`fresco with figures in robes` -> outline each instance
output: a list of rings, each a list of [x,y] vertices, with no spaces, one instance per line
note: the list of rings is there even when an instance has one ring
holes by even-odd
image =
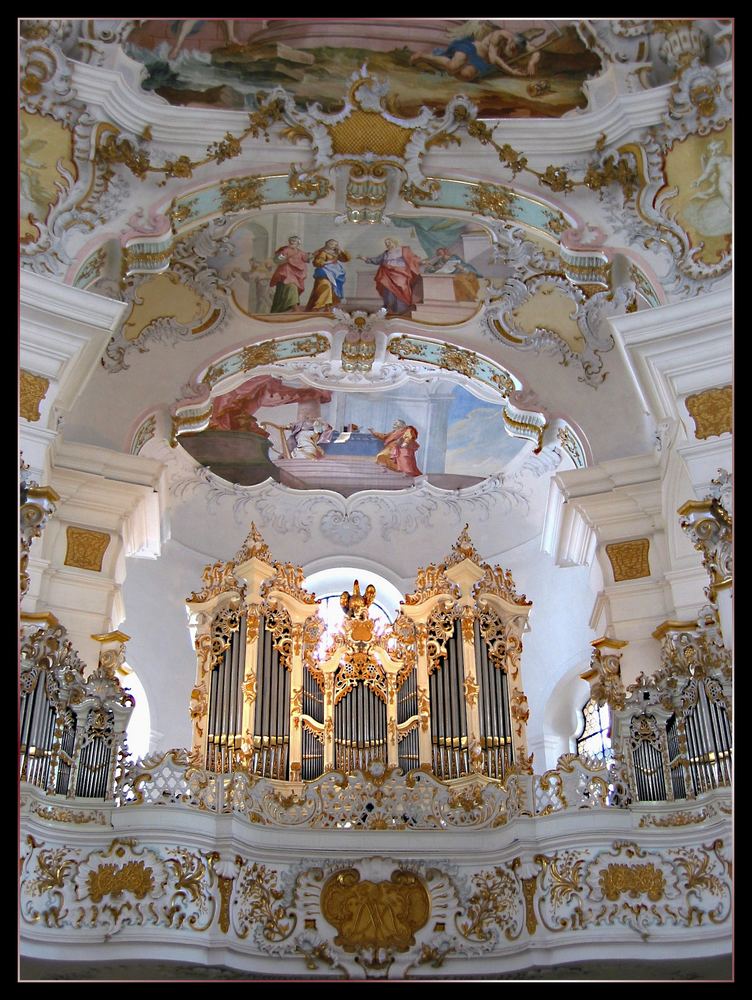
[[[224,480],[241,485],[252,485],[271,479],[296,489],[331,489],[346,496],[363,489],[404,489],[424,477],[433,485],[449,490],[470,487],[503,470],[529,444],[504,432],[501,405],[477,397],[447,378],[412,382],[381,392],[322,390],[291,378],[263,374],[252,377],[236,389],[215,398],[209,427],[200,433],[181,435],[180,443],[194,458]]]
[[[263,320],[288,322],[308,313],[330,313],[333,309],[375,311],[384,308],[387,314],[430,324],[462,324],[479,311],[488,279],[503,279],[509,274],[503,263],[493,260],[491,237],[482,226],[456,218],[433,216],[392,217],[390,224],[336,227],[333,214],[279,213],[262,213],[236,227],[229,237],[230,249],[209,260],[229,287],[237,310]]]

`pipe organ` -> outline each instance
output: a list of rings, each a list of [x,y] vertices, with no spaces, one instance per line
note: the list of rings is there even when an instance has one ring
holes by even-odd
[[[729,652],[722,643],[715,608],[708,606],[696,622],[665,622],[653,635],[663,642],[661,669],[652,677],[640,676],[635,684],[627,688],[627,698],[613,720],[613,743],[626,765],[628,783],[635,801],[659,801],[692,798],[711,789],[731,785],[732,736],[731,731],[731,668]]]
[[[510,573],[483,563],[465,529],[445,561],[418,571],[415,591],[407,595],[392,627],[382,628],[368,615],[376,591],[369,585],[362,594],[358,581],[340,598],[345,616],[340,632],[325,636],[315,596],[304,589],[302,568],[275,562],[254,525],[235,559],[210,566],[204,571],[203,589],[187,599],[199,662],[191,704],[194,746],[208,770],[221,774],[241,768],[277,780],[311,781],[332,768],[347,773],[368,768],[375,760],[408,771],[422,767],[447,780],[478,772],[502,780],[511,768],[529,770],[525,736],[527,705],[520,678],[521,639],[532,604],[517,594]]]
[[[113,797],[116,774],[125,745],[125,731],[134,703],[133,697],[122,689],[116,674],[124,659],[124,642],[129,638],[124,633],[114,632],[91,637],[101,642],[100,662],[88,677],[84,677],[84,665],[75,652],[65,630],[53,615],[22,615],[20,690],[20,779],[51,793],[68,797],[106,799]]]

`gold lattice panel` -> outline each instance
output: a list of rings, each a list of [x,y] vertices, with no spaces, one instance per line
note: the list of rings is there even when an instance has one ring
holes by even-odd
[[[412,136],[412,131],[387,120],[377,113],[359,110],[355,110],[345,120],[330,127],[329,131],[332,141],[332,153],[357,155],[369,152],[385,156],[404,157],[406,146]]]

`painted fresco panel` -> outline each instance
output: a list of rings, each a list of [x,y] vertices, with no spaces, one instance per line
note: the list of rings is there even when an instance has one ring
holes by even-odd
[[[473,222],[437,216],[393,217],[391,225],[349,226],[336,225],[332,214],[288,213],[261,214],[237,227],[230,238],[233,251],[210,261],[230,286],[234,305],[242,312],[260,319],[289,321],[299,314],[328,313],[334,309],[376,311],[384,307],[388,315],[398,315],[423,323],[444,325],[465,322],[480,309],[487,278],[505,278],[509,269],[493,260],[491,239],[487,231]]]
[[[665,171],[668,189],[663,198],[663,210],[680,224],[689,238],[691,246],[698,249],[698,258],[707,264],[713,264],[730,250],[732,227],[732,144],[731,126],[727,125],[723,130],[703,136],[693,135],[675,143],[666,156]]]
[[[423,477],[440,488],[459,489],[471,486],[500,471],[528,444],[503,432],[502,406],[480,399],[449,380],[437,378],[380,392],[352,392],[317,389],[300,381],[261,374],[215,399],[209,428],[197,434],[181,435],[180,444],[196,459],[226,481],[250,486],[271,479],[297,489],[331,489],[346,495],[365,489],[404,489]]]
[[[256,109],[258,95],[279,85],[293,95],[301,106],[318,101],[326,111],[338,111],[352,75],[366,63],[370,72],[388,77],[392,83],[391,112],[410,117],[423,105],[441,111],[452,97],[462,93],[471,99],[484,117],[555,117],[588,104],[581,84],[602,69],[599,57],[585,46],[572,24],[547,20],[488,21],[387,19],[376,23],[333,18],[320,22],[285,19],[181,20],[148,20],[129,35],[127,53],[148,67],[142,86],[176,105],[203,105]]]

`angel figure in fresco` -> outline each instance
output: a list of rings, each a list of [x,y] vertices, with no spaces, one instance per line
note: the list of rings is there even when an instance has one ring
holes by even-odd
[[[702,171],[699,177],[692,182],[691,189],[698,189],[689,199],[683,211],[684,217],[705,236],[720,236],[728,234],[731,230],[732,202],[732,157],[726,153],[724,140],[716,140],[708,142],[708,150],[701,158]]]
[[[258,259],[251,257],[248,264],[248,270],[236,272],[248,285],[248,312],[254,314],[269,313],[272,300],[272,292],[269,286],[269,280],[274,270],[274,262],[270,260]]]
[[[302,250],[300,236],[291,235],[286,244],[275,251],[274,260],[277,266],[269,282],[270,288],[274,288],[274,297],[271,307],[271,313],[279,313],[299,310],[300,297],[303,292],[307,271],[306,265],[311,259],[312,255]]]
[[[376,288],[382,298],[384,306],[388,313],[399,314],[407,313],[413,306],[413,290],[420,273],[421,259],[407,246],[400,246],[397,240],[387,237],[384,242],[386,248],[383,253],[375,257],[358,256],[361,261],[379,266],[375,276]]]
[[[420,446],[417,441],[418,433],[415,427],[407,424],[404,420],[399,419],[395,421],[391,432],[381,433],[369,428],[370,433],[384,444],[382,449],[376,457],[376,462],[393,471],[397,471],[413,477],[422,475],[415,460],[415,454]]]
[[[340,249],[338,241],[334,239],[330,239],[325,242],[324,246],[315,251],[312,258],[314,283],[313,288],[306,307],[306,311],[325,311],[342,301],[344,294],[344,285],[346,274],[343,263],[350,261],[350,255]]]

